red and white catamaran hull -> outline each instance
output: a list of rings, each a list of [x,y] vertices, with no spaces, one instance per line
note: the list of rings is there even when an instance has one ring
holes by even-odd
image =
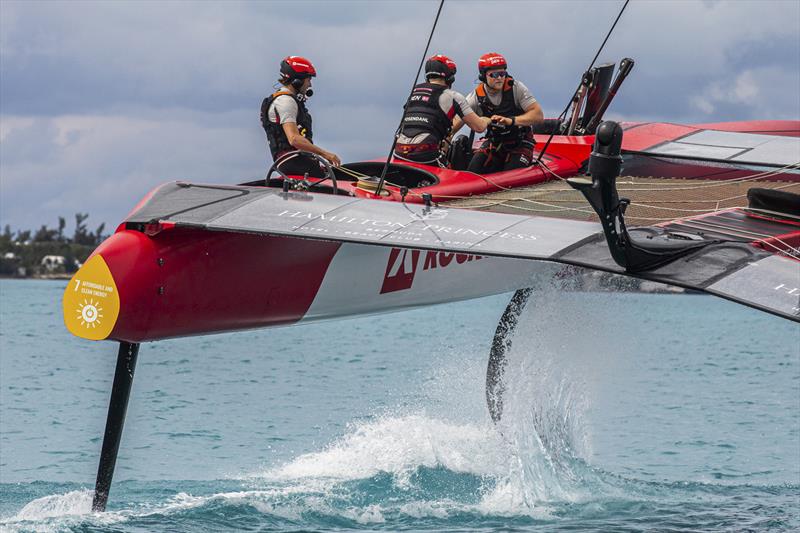
[[[311,193],[281,192],[274,189],[172,183],[163,185],[141,203],[120,229],[100,246],[72,280],[64,295],[63,308],[67,328],[79,337],[136,342],[391,311],[506,292],[552,277],[565,264],[625,274],[610,256],[598,223],[431,207]],[[736,229],[680,263],[636,274],[640,278],[701,290],[795,320],[800,316],[800,261],[787,256],[781,247],[760,248],[742,229],[758,222],[760,234],[778,235],[781,243],[800,243],[800,227],[792,222],[753,220],[735,210],[724,220],[714,222],[714,227],[737,225]]]
[[[285,237],[206,231],[165,225],[155,236],[127,228],[113,235],[99,247],[83,269],[76,274],[65,294],[64,313],[69,330],[80,337],[136,342],[386,312],[501,293],[528,285],[538,276],[550,276],[561,267],[552,263],[440,251],[427,251]]]

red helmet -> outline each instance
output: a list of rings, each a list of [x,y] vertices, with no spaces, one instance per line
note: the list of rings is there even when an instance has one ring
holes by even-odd
[[[286,82],[290,82],[294,80],[302,80],[307,78],[316,76],[316,71],[312,63],[306,58],[299,56],[287,56],[280,64],[281,81]]]
[[[425,69],[426,79],[433,77],[443,77],[448,84],[452,84],[455,79],[455,75],[457,71],[456,63],[448,57],[442,54],[437,54],[429,58],[425,64]]]
[[[479,78],[483,81],[485,81],[486,73],[488,70],[497,69],[503,69],[507,68],[507,63],[504,57],[498,53],[488,53],[481,56],[478,61]]]

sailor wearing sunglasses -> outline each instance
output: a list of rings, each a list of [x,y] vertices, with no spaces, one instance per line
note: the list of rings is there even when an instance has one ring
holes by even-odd
[[[482,174],[514,169],[529,166],[533,160],[533,149],[535,144],[532,127],[544,120],[542,109],[535,98],[523,83],[512,78],[507,71],[507,63],[504,57],[497,53],[487,53],[479,58],[478,64],[480,84],[466,98],[469,105],[480,116],[490,117],[494,127],[490,127],[483,143],[473,156],[468,167],[469,171]],[[457,117],[454,122],[454,132],[461,128],[462,124]]]

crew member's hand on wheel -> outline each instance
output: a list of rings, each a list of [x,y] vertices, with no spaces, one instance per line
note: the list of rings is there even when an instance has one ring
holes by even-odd
[[[322,156],[330,162],[332,166],[339,166],[341,165],[341,161],[339,157],[335,154],[331,152],[324,152],[326,153]]]
[[[505,126],[511,126],[515,125],[515,117],[510,118],[499,115],[494,115],[490,118],[493,123]]]

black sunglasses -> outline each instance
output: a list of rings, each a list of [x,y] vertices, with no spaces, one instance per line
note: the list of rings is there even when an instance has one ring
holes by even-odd
[[[490,78],[497,79],[503,78],[507,76],[507,71],[494,71],[496,72],[491,72],[486,75]]]

